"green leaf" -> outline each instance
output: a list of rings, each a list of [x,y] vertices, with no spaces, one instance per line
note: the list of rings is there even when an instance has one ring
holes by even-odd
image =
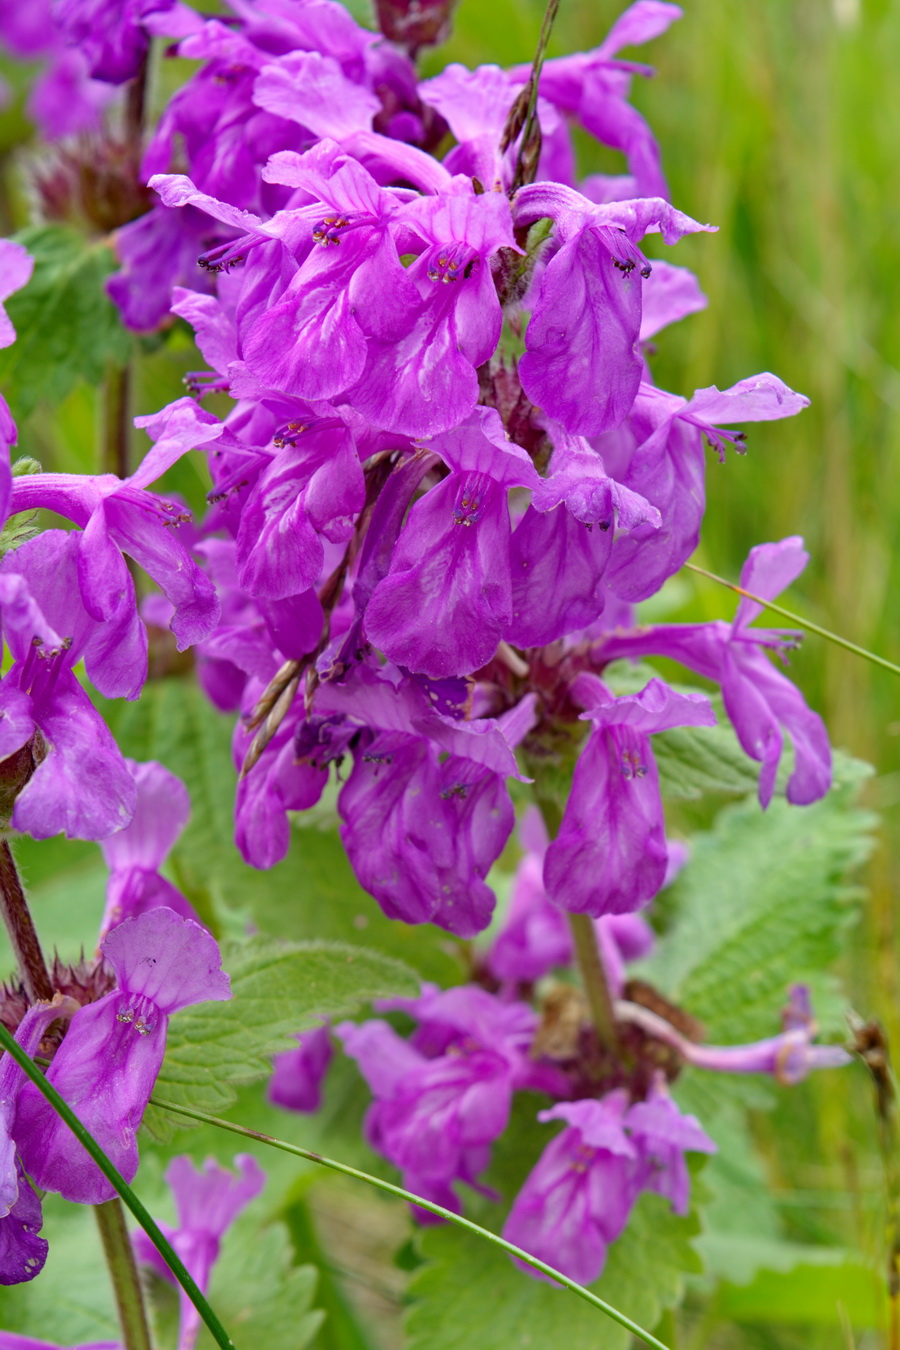
[[[261,931],[274,936],[300,940],[312,934],[325,939],[375,947],[415,966],[423,978],[445,986],[458,983],[466,977],[459,957],[460,943],[447,933],[431,925],[409,925],[386,918],[375,900],[358,884],[336,829],[311,826],[294,829],[289,853],[285,860],[266,873],[247,868],[218,875],[214,892],[217,901],[249,913]]]
[[[154,1091],[160,1098],[220,1115],[235,1099],[234,1085],[268,1075],[272,1054],[291,1047],[294,1033],[350,1012],[378,997],[417,995],[421,980],[411,968],[381,953],[344,944],[316,942],[291,944],[258,938],[225,952],[223,961],[232,978],[233,997],[229,1002],[203,1004],[180,1013],[169,1025],[166,1056]],[[151,1107],[144,1122],[156,1137],[166,1138],[172,1119]]]
[[[0,381],[16,418],[26,417],[41,399],[57,405],[81,378],[95,384],[103,378],[109,359],[125,359],[128,340],[115,307],[104,292],[104,280],[118,266],[111,249],[105,242],[88,243],[78,232],[59,224],[30,226],[14,236],[34,258],[34,272],[27,286],[9,298],[5,305],[18,335],[16,342],[0,354]]]
[[[692,800],[698,799],[707,793],[724,793],[742,795],[756,790],[760,767],[744,753],[725,714],[720,698],[714,695],[711,700],[718,719],[717,726],[675,728],[652,736],[652,746],[659,772],[662,796]]]
[[[302,1260],[311,1260],[320,1270],[318,1300],[325,1312],[325,1320],[316,1342],[317,1350],[373,1350],[373,1344],[366,1332],[366,1327],[353,1308],[321,1247],[310,1206],[305,1199],[296,1199],[283,1214],[290,1233],[296,1256]]]
[[[268,1350],[302,1350],[313,1339],[323,1320],[324,1312],[310,1309],[317,1282],[317,1272],[313,1266],[293,1266],[291,1244],[284,1226],[280,1223],[261,1229],[251,1218],[241,1218],[227,1233],[212,1278],[209,1295],[212,1304],[239,1350],[254,1350],[262,1345]],[[204,1326],[198,1338],[196,1350],[209,1350],[215,1343]]]
[[[706,1025],[709,1041],[734,1043],[773,1033],[787,989],[794,981],[815,978],[839,955],[843,931],[854,917],[854,893],[843,883],[849,869],[861,863],[869,853],[874,817],[852,806],[857,787],[869,769],[845,757],[837,762],[835,787],[820,801],[803,809],[775,799],[764,813],[754,799],[723,810],[711,832],[694,837],[690,862],[672,888],[672,908],[678,919],[644,970],[650,978]]]
[[[426,1231],[421,1250],[429,1263],[413,1276],[410,1291],[414,1302],[407,1321],[408,1350],[512,1350],[564,1347],[569,1350],[624,1350],[632,1342],[628,1332],[564,1290],[525,1275],[504,1254],[469,1235],[448,1227]],[[605,1272],[592,1288],[599,1296],[649,1330],[655,1326],[664,1308],[675,1305],[680,1297],[684,1273],[699,1270],[699,1261],[688,1240],[699,1230],[695,1218],[677,1218],[663,1198],[646,1192],[637,1202],[625,1233],[611,1246]]]

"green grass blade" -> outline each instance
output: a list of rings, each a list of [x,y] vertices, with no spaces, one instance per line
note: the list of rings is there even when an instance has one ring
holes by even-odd
[[[588,1302],[629,1331],[634,1336],[655,1350],[669,1350],[664,1344],[621,1312],[556,1269],[479,1225],[433,1202],[336,1160],[195,1109],[170,1103],[155,1097],[150,1098],[154,1106],[228,1131],[315,1163],[368,1184],[427,1211],[485,1240],[551,1278],[574,1294]]]

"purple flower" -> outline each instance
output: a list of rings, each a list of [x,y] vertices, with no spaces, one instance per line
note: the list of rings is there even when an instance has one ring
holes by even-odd
[[[218,945],[205,930],[162,906],[120,924],[108,933],[100,948],[115,971],[117,984],[111,993],[77,1011],[62,1044],[47,1072],[47,1079],[59,1091],[128,1181],[134,1178],[138,1164],[136,1134],[164,1056],[168,1016],[199,1001],[230,999],[229,978],[221,969]],[[60,1192],[67,1199],[82,1203],[102,1203],[116,1192],[39,1091],[30,1083],[20,1092],[17,1125],[24,1165],[39,1187]]]
[[[669,1199],[675,1213],[683,1215],[689,1211],[690,1181],[684,1154],[689,1151],[711,1153],[716,1151],[716,1146],[693,1116],[682,1114],[668,1093],[663,1079],[660,1075],[646,1100],[632,1104],[625,1118],[627,1129],[638,1151],[637,1184],[640,1189],[653,1191]]]
[[[659,511],[645,499],[608,476],[601,457],[583,438],[571,436],[555,424],[550,430],[555,445],[548,476],[535,487],[530,505],[512,535],[510,555],[513,589],[513,617],[503,636],[518,647],[540,646],[592,625],[603,611],[608,594],[604,581],[615,538],[643,526],[643,536],[663,523]]]
[[[582,1284],[590,1284],[602,1273],[608,1246],[624,1229],[637,1192],[633,1174],[637,1153],[623,1126],[628,1094],[619,1089],[598,1100],[585,1100],[559,1104],[537,1115],[541,1122],[562,1119],[568,1125],[547,1147],[516,1198],[503,1229],[503,1237]],[[533,1278],[548,1278],[519,1262]]]
[[[8,347],[15,341],[16,335],[12,324],[2,304],[9,296],[26,285],[30,279],[33,271],[33,259],[22,245],[12,240],[0,240],[0,348]]]
[[[763,607],[744,597],[731,624],[721,621],[695,625],[659,625],[602,638],[598,646],[605,660],[656,654],[677,660],[706,678],[720,683],[726,709],[745,752],[762,765],[759,783],[759,799],[764,808],[772,798],[786,732],[794,746],[794,765],[785,793],[792,804],[807,805],[824,795],[831,783],[831,753],[827,732],[821,718],[808,707],[799,690],[767,660],[766,648],[779,652],[797,641],[797,634],[749,627]],[[741,573],[741,586],[766,599],[772,598],[799,575],[809,560],[801,539],[796,536],[753,548]]]
[[[630,176],[621,195],[631,197],[667,197],[667,187],[661,168],[657,144],[645,120],[627,101],[632,74],[653,75],[652,68],[613,58],[622,47],[642,44],[662,34],[682,13],[680,6],[657,0],[638,0],[618,18],[604,41],[594,51],[548,60],[543,66],[540,82],[541,95],[566,115],[575,118],[602,143],[621,152],[626,156]]]
[[[358,294],[368,338],[365,369],[358,383],[347,393],[348,400],[374,424],[390,431],[416,437],[448,432],[468,419],[478,400],[477,368],[493,354],[500,336],[503,315],[491,272],[491,258],[503,247],[517,249],[508,199],[501,193],[474,194],[470,179],[456,178],[441,196],[418,198],[403,209],[401,225],[407,233],[409,251],[420,253],[405,271],[403,291],[388,276],[379,278],[377,292],[370,277],[366,291]]]
[[[118,618],[100,624],[87,613],[80,600],[78,574],[82,536],[51,529],[8,553],[0,564],[0,621],[14,664],[0,683],[0,758],[5,758],[32,741],[36,769],[16,799],[12,819],[14,827],[42,839],[63,831],[71,837],[99,840],[128,824],[135,809],[135,784],[109,731],[73,672],[74,665],[84,657],[88,675],[107,697],[138,694],[146,666],[146,638],[133,606],[133,585],[128,577],[131,598]]]
[[[207,249],[217,232],[206,215],[190,207],[179,211],[158,204],[145,214],[121,227],[114,235],[115,251],[122,266],[120,271],[106,281],[106,291],[118,308],[126,326],[137,332],[150,332],[158,328],[170,312],[173,287],[180,284],[202,285],[202,274],[197,266],[197,257]]]
[[[475,987],[462,987],[443,992],[427,988],[422,999],[401,1002],[422,1024],[410,1044],[383,1021],[338,1025],[335,1030],[347,1053],[356,1059],[376,1099],[367,1116],[366,1129],[369,1142],[403,1172],[406,1187],[459,1212],[460,1204],[451,1184],[458,1179],[477,1186],[477,1176],[488,1164],[490,1143],[505,1130],[514,1089],[545,1086],[546,1073],[526,1056],[536,1025],[536,1016],[526,1004],[504,1002]],[[422,1221],[435,1221],[420,1213]]]
[[[683,564],[697,546],[704,507],[704,470],[703,434],[722,459],[729,441],[741,450],[745,439],[743,433],[721,430],[721,423],[774,420],[794,415],[808,405],[808,398],[791,390],[773,375],[765,373],[741,381],[724,392],[713,387],[699,391],[687,402],[643,382],[626,424],[602,437],[596,444],[611,475],[658,507],[663,521],[658,530],[642,524],[614,544],[605,580],[614,594],[631,603],[648,598]]]
[[[47,65],[33,82],[26,104],[27,113],[37,124],[44,138],[50,140],[94,129],[98,125],[102,109],[116,93],[112,86],[89,79],[87,59],[81,50],[68,46],[53,19],[51,0],[30,0],[27,5],[15,0],[0,0],[0,41],[15,54],[28,60],[40,57],[47,58]]]
[[[628,1003],[621,1005],[621,1019],[635,1023],[652,1035],[670,1044],[688,1064],[716,1072],[769,1074],[784,1085],[793,1086],[814,1070],[842,1066],[850,1062],[851,1057],[841,1046],[812,1044],[818,1030],[811,1007],[808,987],[798,984],[791,987],[788,1004],[782,1013],[782,1033],[745,1045],[723,1046],[696,1043],[686,1039],[669,1023],[643,1007]]]
[[[708,302],[695,276],[688,269],[653,259],[651,276],[644,280],[642,295],[642,317],[639,337],[642,343],[646,343],[665,327],[689,315],[705,308]]]
[[[87,60],[90,75],[96,79],[115,84],[124,83],[137,74],[148,48],[148,35],[143,22],[152,15],[174,8],[177,0],[55,0],[52,17],[68,42],[79,47]]]
[[[46,140],[54,140],[96,130],[101,126],[104,109],[113,101],[116,92],[114,86],[90,78],[84,53],[79,49],[65,46],[57,36],[47,50],[48,64],[32,85],[25,108]]]
[[[377,319],[393,340],[403,331],[402,316],[416,295],[400,259],[389,227],[402,199],[377,185],[370,173],[328,140],[303,155],[285,151],[273,157],[265,172],[266,179],[301,189],[310,204],[283,214],[286,230],[303,242],[294,275],[275,303],[270,303],[242,335],[243,359],[265,387],[306,400],[328,399],[353,385],[363,372],[367,355],[367,334]],[[268,228],[270,234],[278,229],[275,221]]]
[[[199,1170],[189,1156],[173,1158],[164,1176],[175,1198],[178,1226],[160,1225],[202,1293],[208,1292],[211,1273],[220,1253],[221,1239],[240,1213],[263,1190],[265,1174],[252,1156],[244,1154],[235,1157],[237,1176],[209,1157]],[[179,1286],[180,1312],[178,1350],[191,1350],[201,1326],[200,1314]],[[133,1242],[138,1259],[173,1284],[177,1282],[155,1246],[141,1230],[134,1235]]]
[[[101,938],[118,923],[160,906],[166,906],[182,918],[201,923],[191,904],[158,870],[187,823],[190,813],[190,799],[184,783],[157,762],[141,763],[126,759],[126,764],[134,779],[137,793],[135,813],[129,825],[101,841],[101,850],[111,873],[107,883],[106,905],[100,929]]]
[[[511,531],[507,495],[513,485],[536,487],[541,483],[526,452],[506,438],[498,415],[494,409],[477,409],[457,430],[435,437],[428,445],[445,459],[452,472],[414,505],[393,551],[389,572],[375,589],[366,609],[365,626],[369,639],[396,663],[434,677],[465,674],[489,662],[512,619],[512,586],[509,555]]]
[[[354,742],[354,768],[340,794],[338,805],[344,823],[340,835],[360,882],[376,898],[388,916],[414,923],[432,921],[462,936],[472,936],[488,924],[495,897],[483,879],[504,846],[515,821],[504,779],[518,773],[512,749],[533,723],[534,696],[528,696],[500,719],[458,720],[434,710],[425,683],[360,666],[344,686],[322,685],[316,695],[316,713],[339,715],[360,729]],[[339,754],[346,748],[347,738],[338,738]]]
[[[486,964],[491,974],[508,986],[535,982],[555,968],[570,965],[574,959],[572,935],[564,914],[550,900],[545,889],[543,875],[548,839],[546,830],[537,808],[529,806],[521,823],[520,834],[527,851],[516,872],[504,921],[489,951]],[[595,922],[598,945],[610,988],[618,996],[625,980],[625,963],[645,955],[651,950],[654,940],[653,930],[638,914],[606,915]],[[675,845],[668,845],[670,863]]]
[[[296,431],[284,431],[279,439],[283,448],[263,460],[265,464],[242,506],[237,539],[238,582],[252,596],[266,600],[283,600],[307,591],[319,582],[325,560],[322,536],[334,543],[348,540],[356,516],[365,502],[365,488],[360,459],[349,424],[324,402],[309,408],[297,407],[291,425]]]
[[[294,51],[280,57],[263,67],[254,84],[252,101],[267,112],[300,124],[315,137],[341,141],[359,131],[370,130],[373,118],[381,111],[381,101],[374,93],[347,77],[336,59],[319,51]]]
[[[655,678],[637,695],[613,698],[595,676],[581,675],[573,686],[572,695],[589,710],[582,716],[593,721],[593,729],[576,765],[572,787],[557,838],[549,845],[544,868],[544,881],[551,900],[565,910],[600,915],[632,912],[648,902],[663,885],[668,861],[657,770],[648,735],[679,725],[714,725],[716,716],[704,695],[680,695]]]
[[[525,85],[526,72],[520,81],[513,80],[508,72],[495,65],[484,65],[472,70],[453,62],[438,75],[420,84],[420,93],[425,103],[436,109],[446,121],[457,142],[442,161],[450,173],[478,179],[487,188],[508,188],[512,182],[519,143],[518,137],[502,154],[499,146],[511,107]],[[538,100],[538,114],[542,136],[540,177],[570,182],[574,169],[574,158],[565,121],[545,98]]]
[[[507,912],[502,926],[490,948],[487,959],[488,968],[494,977],[508,984],[535,982],[555,967],[569,965],[573,956],[572,939],[565,916],[548,899],[543,880],[544,858],[548,842],[546,830],[537,807],[528,807],[520,826],[520,835],[527,850],[515,873]]]
[[[311,764],[298,762],[295,741],[302,715],[295,699],[294,709],[287,715],[251,772],[239,780],[235,803],[235,841],[245,861],[258,868],[271,868],[286,855],[290,842],[290,828],[287,811],[308,809],[319,800],[328,780],[327,770]],[[236,767],[240,769],[252,740],[240,719],[235,726],[233,750]],[[262,686],[251,680],[245,691],[245,707],[249,710],[262,692]]]
[[[174,528],[184,516],[175,505],[153,496],[146,488],[189,450],[221,435],[221,424],[186,397],[172,404],[157,415],[136,419],[136,425],[144,427],[156,442],[135,473],[123,481],[113,475],[39,474],[20,477],[13,484],[11,509],[16,512],[45,508],[56,512],[83,528],[79,565],[79,586],[86,611],[100,621],[121,615],[123,605],[133,604],[133,586],[123,554],[128,553],[159,585],[175,606],[172,628],[180,651],[205,637],[215,625],[220,611],[212,584],[174,534]]]
[[[559,1104],[537,1116],[542,1123],[562,1118],[568,1125],[548,1146],[518,1194],[503,1230],[502,1236],[583,1284],[590,1284],[602,1273],[608,1245],[622,1233],[639,1192],[652,1189],[668,1198],[677,1214],[686,1213],[689,1200],[689,1179],[684,1156],[687,1151],[714,1152],[716,1147],[693,1116],[682,1116],[659,1079],[646,1100],[629,1105],[627,1093],[620,1088],[597,1100],[588,1099]],[[518,1262],[533,1278],[548,1278]]]
[[[333,1054],[328,1028],[320,1027],[297,1035],[298,1045],[296,1049],[280,1053],[275,1058],[267,1095],[269,1100],[285,1109],[306,1113],[314,1113],[320,1109],[322,1096],[321,1085]]]
[[[25,1336],[0,1330],[0,1350],[122,1350],[121,1344],[117,1342],[102,1342],[82,1343],[77,1346],[65,1348],[53,1343],[46,1342]]]
[[[24,1073],[8,1053],[0,1062],[0,1285],[11,1285],[30,1281],[43,1269],[48,1249],[47,1241],[38,1236],[42,1223],[41,1204],[25,1174],[17,1153],[17,1139],[20,1134],[17,1118],[18,1097],[26,1079]],[[37,1004],[27,1009],[14,1038],[30,1058],[37,1052],[42,1038],[53,1021],[70,1017],[75,1004],[57,995],[51,1003]]]
[[[548,216],[556,221],[557,250],[544,269],[526,333],[526,349],[519,366],[523,389],[532,402],[571,433],[592,437],[620,424],[629,413],[639,388],[644,366],[638,347],[641,324],[641,277],[650,275],[651,267],[637,245],[649,230],[659,230],[666,244],[673,244],[685,234],[707,229],[656,197],[596,206],[575,191],[558,184],[536,184],[516,194],[515,223],[520,226]]]

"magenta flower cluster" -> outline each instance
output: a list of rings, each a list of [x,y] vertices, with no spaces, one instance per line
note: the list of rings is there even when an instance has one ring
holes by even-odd
[[[0,2],[0,39],[49,63],[31,107],[54,136],[91,124],[119,86],[139,75],[154,34],[199,67],[166,108],[142,159],[153,208],[116,232],[120,269],[107,285],[126,325],[141,333],[186,320],[207,367],[187,377],[192,394],[137,422],[153,444],[131,476],[10,472],[14,421],[0,400],[0,516],[51,510],[75,528],[45,530],[0,560],[0,623],[12,661],[0,679],[0,773],[10,773],[12,829],[100,841],[111,872],[100,945],[112,976],[90,1000],[33,1004],[16,1033],[29,1054],[56,1027],[49,1076],[130,1180],[138,1165],[135,1134],[163,1059],[168,1018],[193,1003],[230,997],[215,941],[160,868],[190,811],[185,789],[160,766],[125,760],[74,668],[105,697],[138,699],[148,672],[148,627],[168,626],[180,651],[193,646],[202,687],[217,709],[239,713],[234,734],[236,844],[252,867],[271,868],[289,849],[291,813],[317,804],[334,769],[343,843],[359,881],[389,917],[471,939],[490,925],[496,901],[488,877],[516,825],[510,782],[533,783],[544,806],[567,776],[551,840],[537,817],[523,822],[525,852],[505,919],[469,984],[380,1010],[413,1018],[409,1036],[383,1017],[334,1029],[373,1090],[366,1135],[418,1195],[459,1210],[458,1182],[478,1188],[517,1091],[545,1093],[542,1123],[563,1122],[511,1206],[506,1236],[580,1280],[594,1280],[642,1191],[658,1191],[683,1213],[690,1199],[685,1153],[714,1148],[698,1122],[678,1110],[665,1085],[683,1063],[797,1079],[844,1056],[818,1046],[805,992],[794,991],[782,1035],[748,1047],[704,1047],[628,996],[625,965],[648,951],[654,935],[641,915],[684,859],[666,833],[652,735],[716,722],[710,700],[652,677],[638,693],[616,694],[609,664],[662,655],[718,685],[741,747],[760,767],[759,802],[769,805],[789,741],[788,801],[801,806],[821,798],[832,780],[824,724],[775,664],[797,635],[753,627],[761,606],[743,599],[733,623],[637,626],[633,606],[655,595],[696,549],[704,508],[705,439],[721,459],[745,437],[732,426],[795,415],[808,401],[768,372],[683,398],[655,386],[649,339],[706,304],[692,274],[646,253],[708,229],[671,205],[653,134],[628,99],[633,75],[648,73],[618,52],[661,35],[681,10],[665,0],[636,0],[594,52],[546,61],[534,90],[530,70],[453,66],[423,81],[404,48],[361,27],[335,0],[232,0],[230,13],[212,19],[173,0],[60,0],[26,7]],[[36,1186],[86,1204],[109,1199],[111,1188],[34,1087],[6,1060],[0,1067],[0,1281],[31,1279],[44,1262]],[[532,1005],[537,981],[574,961],[569,915],[590,917],[631,1067],[604,1059],[577,1004],[570,1032],[555,1042]],[[261,1183],[247,1159],[238,1181],[172,1164],[180,1217],[176,1245],[204,1287],[225,1226]],[[291,1109],[315,1110],[333,1046],[322,1027],[278,1058],[269,1095]],[[799,538],[754,548],[741,585],[768,600],[794,580],[808,560]],[[204,453],[213,486],[199,524],[151,486],[188,451]],[[577,179],[573,125],[624,156],[625,174]],[[27,283],[32,262],[20,244],[0,242],[0,299]],[[222,418],[201,406],[205,393],[229,394],[233,405]],[[139,608],[131,565],[159,589]],[[672,1062],[652,1070],[639,1052],[651,1040]],[[0,345],[16,337],[0,306]],[[184,1304],[183,1342],[197,1331]]]

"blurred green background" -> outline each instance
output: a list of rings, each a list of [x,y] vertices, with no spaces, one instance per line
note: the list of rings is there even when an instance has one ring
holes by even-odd
[[[657,133],[675,205],[720,231],[684,240],[668,257],[695,270],[710,301],[708,309],[659,336],[653,367],[658,384],[682,394],[770,369],[811,398],[812,408],[794,420],[749,428],[747,456],[708,461],[709,506],[698,563],[734,580],[751,545],[800,532],[813,558],[807,572],[785,599],[789,607],[900,663],[900,634],[893,597],[900,575],[895,549],[900,511],[900,189],[894,165],[900,145],[900,2],[879,0],[687,0],[683,19],[647,48],[625,54],[656,66],[654,81],[636,80],[633,99]],[[890,1344],[872,1312],[873,1291],[860,1267],[832,1262],[830,1247],[849,1248],[874,1261],[882,1260],[883,1185],[869,1088],[860,1069],[850,1079],[812,1082],[753,1123],[788,1236],[821,1250],[822,1260],[718,1294],[710,1303],[697,1287],[682,1314],[659,1332],[683,1350],[813,1346],[871,1347]],[[871,901],[845,952],[841,974],[860,1014],[881,1017],[895,1045],[900,1045],[897,902],[900,857],[894,843],[900,811],[900,680],[812,636],[793,660],[793,675],[826,718],[835,744],[876,766],[865,800],[883,814],[882,838],[866,876]],[[531,59],[543,10],[540,0],[462,0],[450,42],[423,62],[430,73],[451,60],[511,64]],[[29,420],[24,450],[53,468],[92,469],[96,396],[82,384],[53,408],[43,407]],[[562,0],[550,54],[587,49],[601,40],[621,7],[607,0]],[[144,351],[136,391],[136,412],[150,412],[181,392],[177,378],[193,362],[187,341],[158,354]],[[713,585],[684,577],[669,588],[670,619],[709,618],[732,613],[733,598]],[[0,171],[11,188],[24,125],[14,104],[0,119]],[[621,160],[581,141],[583,170],[621,170]],[[28,201],[13,187],[6,197],[4,229],[24,224]],[[201,482],[187,464],[171,487],[196,497]],[[7,77],[20,86],[28,72],[9,69]]]

